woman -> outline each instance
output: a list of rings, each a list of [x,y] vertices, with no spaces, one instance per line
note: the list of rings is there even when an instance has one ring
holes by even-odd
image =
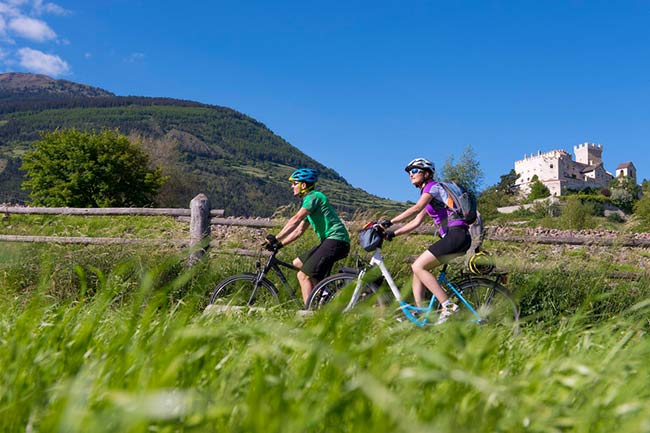
[[[430,271],[435,268],[464,253],[469,249],[471,242],[467,224],[462,221],[449,219],[453,212],[446,204],[449,198],[444,188],[437,182],[433,180],[435,171],[434,164],[425,158],[416,158],[407,165],[405,170],[409,175],[411,183],[421,191],[419,199],[416,204],[390,220],[385,220],[381,222],[384,227],[388,227],[395,223],[411,220],[395,231],[385,230],[385,239],[390,240],[395,236],[409,233],[422,224],[429,215],[439,227],[439,232],[441,239],[434,243],[412,263],[413,283],[412,287],[416,305],[421,306],[425,287],[432,292],[442,306],[436,325],[445,322],[459,307],[450,301],[446,293],[441,287],[436,278]]]

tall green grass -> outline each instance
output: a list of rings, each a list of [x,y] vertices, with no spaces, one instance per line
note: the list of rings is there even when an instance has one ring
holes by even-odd
[[[266,313],[207,315],[202,313],[204,298],[199,275],[204,269],[176,271],[177,256],[160,259],[158,265],[142,266],[139,260],[126,261],[104,274],[98,269],[76,267],[78,296],[53,296],[49,270],[44,271],[30,294],[2,291],[0,325],[0,431],[117,432],[183,431],[266,432],[376,431],[381,432],[561,432],[637,432],[650,430],[650,393],[648,387],[650,344],[647,334],[648,301],[628,305],[617,314],[595,320],[588,303],[544,319],[543,325],[529,320],[515,338],[507,330],[456,323],[420,329],[392,320],[393,315],[370,308],[343,315],[334,306],[305,319],[289,308]],[[536,278],[524,292],[524,299],[539,286]]]
[[[516,337],[506,329],[451,321],[440,327],[419,328],[395,321],[391,309],[366,308],[342,315],[335,304],[309,317],[298,316],[291,306],[267,312],[203,314],[208,295],[216,281],[230,274],[252,270],[252,259],[212,254],[191,270],[185,267],[185,255],[153,248],[4,245],[0,257],[0,431],[7,432],[471,432],[650,432],[649,343],[650,288],[647,279],[614,280],[611,256],[593,259],[577,250],[562,251],[494,243],[488,245],[511,272],[509,285],[521,303],[523,322]],[[403,258],[422,251],[428,239],[413,237],[385,245],[386,260],[401,285],[408,285],[409,267]],[[280,253],[287,259],[306,246],[299,243]],[[364,253],[355,245],[346,265]]]

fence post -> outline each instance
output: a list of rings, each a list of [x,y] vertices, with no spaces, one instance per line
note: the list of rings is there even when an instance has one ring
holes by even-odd
[[[191,200],[190,207],[190,256],[188,262],[190,267],[197,263],[205,253],[208,245],[207,239],[210,234],[210,204],[206,195],[201,193]]]

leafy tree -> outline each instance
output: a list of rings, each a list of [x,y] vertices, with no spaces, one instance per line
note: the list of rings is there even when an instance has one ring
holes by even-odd
[[[648,192],[643,195],[641,199],[635,203],[634,208],[634,213],[643,223],[645,227],[650,227],[650,192]]]
[[[610,182],[611,202],[622,210],[627,213],[633,212],[635,202],[637,201],[640,194],[641,187],[634,182],[631,178],[624,176],[619,176]]]
[[[27,172],[27,179],[23,184],[23,189],[31,190],[30,195],[35,204],[49,206],[94,207],[118,206],[122,207],[151,205],[158,191],[166,179],[162,175],[159,169],[149,170],[149,158],[142,150],[116,131],[107,130],[97,133],[82,132],[76,129],[65,129],[43,134],[41,140],[35,143],[35,148],[24,156],[22,169]]]
[[[500,181],[496,186],[497,190],[509,196],[516,196],[519,192],[519,188],[516,184],[517,179],[521,176],[513,169],[509,173],[500,176]]]
[[[644,179],[641,184],[641,187],[643,194],[647,194],[650,193],[650,181],[645,179]]]
[[[500,182],[483,190],[478,197],[478,208],[482,215],[484,220],[494,218],[498,216],[497,208],[516,204],[519,190],[515,184],[519,175],[512,169],[509,173],[500,176]]]
[[[477,193],[479,187],[482,182],[484,174],[476,157],[476,153],[471,145],[467,145],[459,159],[458,163],[454,163],[454,156],[450,155],[446,161],[443,168],[443,174],[442,179],[446,181],[456,181],[475,193]]]
[[[537,175],[533,175],[530,191],[528,198],[531,201],[537,199],[548,197],[550,196],[550,191],[539,179]]]

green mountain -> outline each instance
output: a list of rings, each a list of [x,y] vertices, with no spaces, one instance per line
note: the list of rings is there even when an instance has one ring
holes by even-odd
[[[403,208],[404,204],[377,197],[351,185],[336,172],[311,158],[254,119],[229,108],[167,98],[117,96],[102,89],[34,74],[9,73],[0,75],[0,202],[10,200],[28,200],[28,192],[20,189],[24,174],[20,170],[22,156],[39,139],[42,132],[71,127],[83,130],[117,129],[142,145],[149,154],[154,165],[162,168],[169,180],[159,195],[157,204],[162,207],[186,207],[195,195],[202,192],[208,196],[213,207],[225,209],[227,215],[268,216],[281,207],[295,202],[286,179],[295,168],[305,166],[316,168],[322,173],[318,188],[326,193],[341,212],[349,215],[357,211]]]

